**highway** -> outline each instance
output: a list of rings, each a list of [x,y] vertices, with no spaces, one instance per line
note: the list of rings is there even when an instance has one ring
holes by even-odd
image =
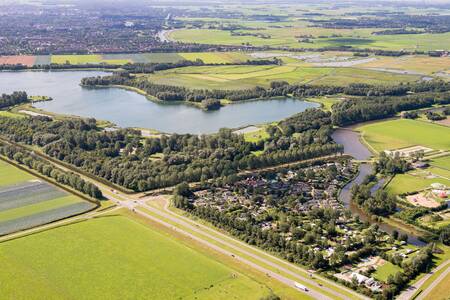
[[[442,274],[427,287],[416,299],[426,299],[425,297],[440,281],[444,279],[446,274],[450,273],[450,268],[448,268],[450,261],[449,259],[431,271],[415,283],[409,287],[396,298],[399,300],[407,300],[412,299],[413,295],[421,288],[430,277],[438,271],[444,268],[447,268]],[[440,277],[445,274],[442,278]]]

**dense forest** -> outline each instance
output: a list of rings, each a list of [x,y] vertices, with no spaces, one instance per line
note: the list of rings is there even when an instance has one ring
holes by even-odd
[[[233,134],[231,130],[223,129],[216,134],[199,136],[187,134],[183,135],[176,134],[144,139],[140,136],[140,131],[128,129],[106,132],[96,128],[96,121],[92,119],[55,121],[45,117],[37,117],[18,119],[0,117],[0,134],[13,142],[42,147],[42,151],[48,155],[94,175],[131,190],[140,191],[171,186],[184,181],[193,182],[202,181],[212,178],[225,177],[235,174],[241,170],[253,169],[323,156],[337,154],[343,151],[342,146],[334,143],[331,138],[331,121],[330,114],[317,109],[311,109],[292,117],[280,127],[291,128],[285,132],[272,129],[270,137],[266,140],[255,143],[245,141],[242,135]],[[253,151],[260,151],[261,155],[254,155]],[[317,121],[319,115],[321,120]]]

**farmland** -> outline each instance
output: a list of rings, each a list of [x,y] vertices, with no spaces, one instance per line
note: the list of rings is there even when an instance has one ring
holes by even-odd
[[[16,231],[48,223],[69,216],[81,213],[94,207],[94,205],[49,184],[5,162],[0,161],[0,235],[7,234]]]
[[[163,71],[148,75],[148,80],[155,83],[182,86],[194,88],[223,89],[242,89],[254,87],[258,85],[267,87],[273,81],[282,80],[292,83],[303,83],[333,85],[345,85],[352,83],[384,84],[391,85],[402,82],[410,82],[418,80],[419,77],[411,75],[401,75],[377,71],[348,68],[308,67],[302,67],[288,64],[280,66],[210,66],[188,67]]]
[[[437,150],[450,150],[450,140],[441,137],[449,136],[450,132],[450,128],[422,121],[399,119],[389,121],[377,122],[359,127],[356,129],[362,132],[364,140],[376,151],[390,150],[418,145],[428,147]]]
[[[173,299],[177,298],[200,299],[258,299],[270,293],[267,287],[232,269],[178,242],[168,235],[149,228],[139,222],[121,215],[110,215],[53,229],[23,238],[6,242],[0,244],[0,262],[3,266],[0,278],[2,282],[2,295],[9,298],[24,299],[33,299],[45,297],[46,299],[101,298],[107,296],[111,299],[134,298]]]
[[[207,64],[240,63],[252,58],[244,52],[202,52],[188,53],[184,52],[182,53],[142,53],[120,54],[100,54],[78,55],[46,55],[34,56],[30,55],[26,56],[0,56],[0,64],[21,64],[29,66],[37,65],[60,64],[70,63],[71,64],[115,64],[122,65],[128,63],[174,63],[183,60],[189,60],[194,61],[198,59],[202,60]]]
[[[385,69],[396,71],[415,72],[423,74],[432,75],[436,73],[443,72],[450,70],[450,58],[446,57],[413,56],[404,56],[402,57],[377,57],[376,60],[358,65],[358,67],[364,68]]]
[[[182,29],[171,32],[170,38],[177,41],[210,44],[235,45],[237,46],[247,44],[254,46],[279,46],[295,48],[317,48],[333,46],[352,46],[356,48],[368,48],[388,50],[419,50],[426,51],[440,49],[448,49],[450,46],[450,33],[434,34],[427,33],[411,35],[412,34],[392,35],[373,35],[370,34],[378,29],[333,29],[314,27],[306,27],[304,25],[287,29],[285,28],[278,28],[261,30],[243,31],[236,31],[244,35],[232,35],[230,31],[211,29]],[[312,42],[299,42],[296,37],[301,35],[309,35],[313,37]],[[252,36],[259,34],[271,37]],[[253,34],[251,36],[247,35],[249,33]],[[339,37],[330,37],[334,35]],[[320,36],[328,36],[323,38]]]

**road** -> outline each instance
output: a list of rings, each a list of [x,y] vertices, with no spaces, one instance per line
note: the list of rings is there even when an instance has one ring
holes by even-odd
[[[126,195],[115,192],[115,194],[107,196],[118,205],[125,207],[144,217],[185,235],[223,254],[232,256],[236,259],[248,265],[289,286],[295,287],[293,280],[286,277],[289,276],[294,278],[301,283],[316,287],[315,289],[311,289],[306,293],[316,299],[331,299],[319,291],[325,291],[329,294],[333,295],[333,298],[344,299],[348,299],[348,297],[328,287],[320,286],[315,280],[310,279],[307,271],[284,261],[261,250],[253,248],[251,252],[247,250],[250,246],[240,241],[234,239],[218,231],[173,212],[168,209],[168,201],[160,196],[148,197],[139,200],[131,199]],[[332,285],[338,289],[345,290],[358,298],[369,299],[353,291],[321,277],[320,280]],[[150,200],[157,200],[162,199],[165,201],[164,210],[158,209],[145,203]],[[295,272],[282,265],[288,265],[298,271]],[[142,208],[152,213],[152,215],[138,209]],[[253,262],[255,260],[263,264],[257,264]],[[263,265],[270,266],[271,269],[261,266]],[[244,255],[253,260],[242,257]],[[298,272],[305,273],[301,276]],[[104,191],[109,194],[112,192]],[[228,240],[232,239],[233,243]],[[282,272],[286,276],[281,275]],[[265,257],[270,257],[270,260]],[[219,243],[222,247],[218,246]]]
[[[427,299],[427,295],[449,274],[450,274],[450,267],[438,276],[438,278],[433,281],[416,299],[419,300],[423,299]],[[448,265],[450,261],[448,261],[447,260],[446,265]],[[450,284],[449,282],[448,284]]]
[[[427,274],[415,283],[409,287],[397,297],[397,300],[408,300],[412,298],[413,296],[430,277],[438,271],[449,266],[450,262],[450,260],[448,260],[443,263]],[[416,299],[426,299],[423,297],[430,292],[445,276],[441,278],[441,276],[439,276],[437,280],[433,281],[433,283],[419,295]],[[449,268],[442,273],[448,274],[450,272],[450,268]]]
[[[127,194],[114,190],[103,184],[72,169],[70,171],[76,173],[85,179],[98,186],[106,197],[114,202],[117,206],[127,208],[144,217],[185,235],[223,254],[232,256],[236,259],[259,271],[263,272],[269,276],[287,285],[295,288],[293,280],[287,277],[288,276],[300,282],[313,287],[307,293],[296,288],[299,293],[303,293],[318,299],[332,299],[327,295],[332,295],[333,298],[340,299],[347,299],[350,298],[329,287],[321,286],[315,281],[309,278],[309,274],[305,270],[288,263],[265,252],[254,248],[252,253],[245,249],[251,246],[233,239],[233,244],[226,240],[231,238],[217,231],[202,225],[192,220],[171,212],[167,207],[167,203],[164,211],[147,205],[148,196],[143,193]],[[344,290],[353,295],[354,298],[369,299],[351,290],[323,278],[319,278],[321,282],[327,282],[327,285],[332,285],[338,290]],[[67,170],[67,168],[58,163],[51,161],[52,164],[62,169]],[[139,206],[144,208],[152,213],[152,215],[136,208]],[[286,268],[287,263],[292,269]],[[252,262],[256,260],[262,264]],[[263,266],[270,266],[271,270]],[[324,157],[312,159],[324,159]],[[266,259],[269,255],[271,259]],[[292,271],[294,267],[296,272]],[[242,257],[244,254],[247,258]]]

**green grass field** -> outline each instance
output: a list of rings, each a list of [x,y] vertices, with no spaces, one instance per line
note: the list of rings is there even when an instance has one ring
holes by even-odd
[[[244,139],[248,142],[253,142],[255,143],[261,140],[264,140],[270,137],[265,128],[261,128],[260,130],[251,132],[244,133]]]
[[[333,97],[328,97],[324,96],[326,97],[322,97],[308,98],[306,99],[307,101],[316,102],[321,104],[324,110],[331,111],[334,104],[339,102],[342,101],[341,99]]]
[[[389,121],[377,122],[359,127],[358,130],[362,132],[364,140],[374,149],[377,151],[390,150],[417,145],[421,145],[427,147],[437,150],[450,150],[450,139],[443,137],[450,136],[450,128],[426,122],[413,120],[398,119]]]
[[[225,66],[212,66],[188,67],[169,70],[147,75],[148,80],[155,83],[182,86],[201,89],[205,88],[210,89],[240,89],[251,88],[257,86],[269,86],[272,81],[282,80],[292,83],[303,83],[335,85],[343,86],[352,83],[382,84],[389,85],[397,84],[401,82],[407,82],[416,81],[419,77],[410,75],[401,75],[377,71],[349,68],[311,67],[305,67],[288,64],[289,65],[275,66],[271,65],[267,66],[241,66],[237,65]]]
[[[374,278],[380,281],[386,282],[389,275],[394,275],[398,272],[401,272],[402,270],[401,268],[387,261],[387,262],[383,264],[384,265],[378,267],[373,275]]]
[[[138,222],[119,215],[103,217],[57,228],[0,244],[0,262],[2,269],[0,276],[3,297],[13,299],[142,299],[258,299],[270,293],[265,286],[208,257],[176,241],[167,235],[159,233]]]
[[[11,185],[19,183],[30,180],[35,179],[35,177],[26,172],[23,171],[17,168],[12,165],[0,160],[0,187]]]
[[[430,163],[431,165],[439,168],[449,170],[450,172],[450,155],[446,156],[445,156],[432,159],[431,163]]]
[[[242,34],[253,34],[249,35],[232,35],[230,31],[211,29],[182,29],[173,31],[170,35],[170,38],[182,42],[191,42],[207,44],[240,45],[249,44],[255,46],[274,46],[293,47],[316,48],[335,46],[351,46],[357,48],[368,48],[388,50],[420,50],[425,51],[450,48],[450,33],[434,34],[427,33],[423,34],[383,35],[372,35],[372,32],[380,30],[375,28],[359,29],[339,29],[312,27],[297,24],[296,26],[288,28],[267,28],[263,30],[236,30]],[[312,43],[300,42],[296,36],[309,35],[313,36]],[[266,36],[269,38],[264,38],[252,35],[258,33]],[[342,36],[335,37],[331,37],[333,34]]]
[[[115,64],[125,64],[132,61],[125,59],[105,59],[100,55],[52,55],[51,58],[51,63],[58,64],[66,64],[64,63],[68,62],[71,64],[89,64],[87,63],[96,64],[104,63]]]
[[[420,191],[426,188],[429,188],[431,183],[441,183],[450,186],[450,181],[443,178],[426,178],[422,176],[414,176],[408,173],[404,174],[397,174],[392,181],[388,184],[386,188],[389,192],[397,195],[402,194],[409,192],[413,192]]]
[[[178,53],[183,59],[188,60],[194,61],[197,59],[201,59],[204,63],[211,64],[231,63],[235,63],[244,62],[252,58],[244,53],[238,52],[199,52],[197,53]]]

